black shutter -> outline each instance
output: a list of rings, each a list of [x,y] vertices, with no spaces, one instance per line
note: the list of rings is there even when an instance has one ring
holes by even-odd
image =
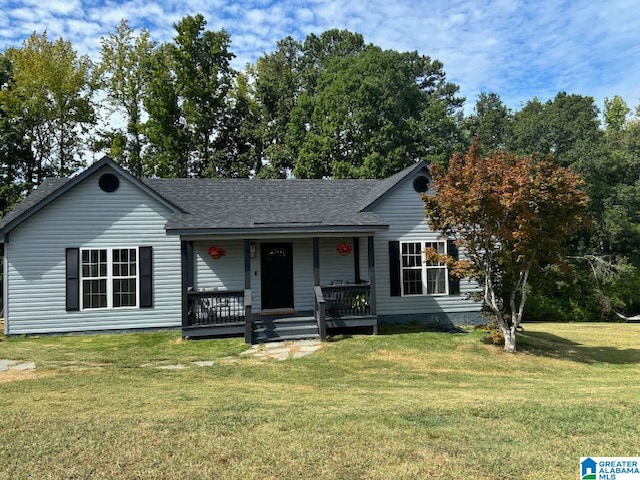
[[[152,249],[151,245],[146,247],[139,247],[140,288],[140,308],[153,308],[153,278],[152,274],[153,266],[153,260]]]
[[[458,295],[460,292],[460,279],[451,275],[450,274],[448,279],[449,285],[449,295]],[[460,259],[459,258],[459,253],[458,248],[454,240],[447,240],[447,253],[456,260]]]
[[[401,296],[400,259],[400,241],[389,241],[389,262],[390,284],[390,296]]]
[[[80,306],[79,291],[79,275],[80,271],[79,256],[79,248],[66,248],[66,311],[78,311]]]

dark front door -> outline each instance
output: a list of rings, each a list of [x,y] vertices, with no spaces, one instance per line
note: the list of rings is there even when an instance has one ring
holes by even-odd
[[[261,288],[262,310],[273,309],[294,308],[293,278],[293,268],[292,243],[270,243],[268,244],[261,244]]]

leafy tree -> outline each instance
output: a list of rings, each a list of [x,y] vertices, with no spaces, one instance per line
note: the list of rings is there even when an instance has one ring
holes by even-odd
[[[542,156],[551,155],[555,158],[556,162],[564,166],[574,165],[581,159],[589,158],[590,151],[600,140],[601,133],[599,127],[598,110],[592,97],[576,95],[569,95],[564,92],[559,92],[555,98],[543,104],[536,98],[526,103],[522,109],[514,114],[510,139],[507,143],[507,150],[522,155],[527,155],[535,152]]]
[[[206,170],[213,173],[219,170],[217,166],[211,164],[213,152],[217,146],[216,141],[220,132],[226,129],[224,112],[226,107],[227,95],[232,86],[235,72],[230,66],[230,62],[234,56],[229,50],[230,36],[223,30],[217,32],[205,30],[206,22],[203,16],[199,14],[193,17],[186,16],[175,25],[176,30],[175,45],[170,46],[175,76],[175,83],[189,132],[191,133],[196,175],[201,175]]]
[[[163,45],[154,52],[149,61],[149,80],[147,86],[148,92],[143,101],[145,107],[149,117],[144,130],[145,134],[149,141],[149,145],[143,156],[147,171],[151,175],[169,178],[181,178],[186,177],[193,172],[190,160],[191,143],[189,134],[180,104],[180,100],[175,83],[176,81],[171,69],[172,62],[167,45]]]
[[[582,188],[582,182],[577,175],[547,159],[539,160],[534,157],[520,157],[502,152],[488,154],[482,159],[475,142],[465,156],[457,154],[452,157],[447,173],[442,167],[434,166],[433,172],[436,194],[423,196],[427,221],[434,229],[457,237],[471,264],[470,269],[482,286],[484,304],[492,312],[505,340],[505,351],[516,352],[516,332],[522,320],[526,300],[529,277],[532,271],[560,261],[564,242],[569,234],[586,222],[587,197]]]
[[[367,49],[362,35],[345,30],[331,29],[318,35],[312,33],[307,36],[301,47],[300,65],[301,79],[301,89],[312,97],[317,91],[319,78],[329,67],[334,60],[352,58]]]
[[[627,116],[631,111],[631,110],[621,96],[616,95],[611,99],[605,97],[604,104],[604,116],[606,131],[607,133],[618,132],[622,131],[627,126]]]
[[[261,121],[254,124],[263,148],[263,157],[266,166],[258,165],[258,176],[262,177],[283,178],[292,170],[295,164],[296,154],[288,141],[289,136],[288,131],[292,111],[296,104],[301,88],[300,65],[301,45],[289,36],[277,43],[276,50],[259,58],[255,66],[251,68],[251,73],[255,78],[255,98],[259,107],[261,107]]]
[[[22,197],[31,187],[24,175],[29,166],[33,164],[33,160],[29,146],[25,140],[26,134],[24,122],[18,117],[9,115],[6,107],[1,100],[11,96],[12,79],[11,64],[5,55],[0,54],[0,218],[6,214]]]
[[[364,41],[361,35],[344,30],[332,29],[318,35],[310,33],[302,44],[289,36],[278,42],[275,51],[258,59],[252,73],[255,77],[256,100],[263,109],[262,123],[255,126],[261,130],[264,160],[265,165],[261,166],[259,176],[264,177],[284,178],[294,170],[306,132],[308,108],[317,91],[318,77],[323,74],[334,59],[350,58],[365,48]]]
[[[9,115],[20,119],[25,127],[26,141],[31,147],[35,161],[26,174],[28,182],[39,184],[46,175],[66,176],[76,171],[82,164],[82,154],[84,150],[83,136],[95,122],[94,109],[91,100],[92,92],[89,81],[92,65],[87,56],[78,57],[70,42],[60,39],[53,43],[48,40],[46,33],[39,35],[33,33],[23,44],[22,48],[9,48],[5,54],[12,67],[11,88],[4,91],[2,102]]]
[[[96,73],[99,84],[106,93],[106,100],[115,112],[123,116],[126,124],[125,129],[112,129],[107,132],[107,143],[111,157],[130,170],[135,175],[139,177],[143,175],[143,167],[142,152],[145,141],[143,135],[143,100],[146,93],[147,78],[145,64],[151,58],[155,45],[148,31],[144,29],[136,36],[133,28],[129,26],[126,20],[122,20],[114,32],[101,39],[101,61]]]
[[[255,68],[257,101],[264,108],[263,139],[264,164],[259,176],[285,176],[291,173],[303,178],[385,177],[428,155],[435,162],[445,162],[458,145],[458,120],[455,115],[464,101],[457,96],[458,86],[447,82],[441,63],[414,52],[402,53],[365,44],[361,35],[334,28],[320,35],[310,34],[301,45],[289,37],[278,44],[277,51],[259,59]]]
[[[634,128],[636,121],[628,118],[629,108],[620,96],[604,100],[604,127],[590,140],[580,139],[571,150],[575,159],[572,166],[585,180],[587,193],[590,198],[589,213],[595,220],[592,228],[573,236],[569,246],[571,253],[571,268],[559,270],[546,269],[546,278],[541,276],[534,279],[527,317],[537,319],[553,317],[566,320],[606,320],[615,318],[614,312],[636,313],[640,307],[640,293],[637,289],[629,286],[637,285],[640,274],[640,149],[634,148]],[[581,102],[585,113],[589,102]],[[593,118],[592,113],[583,117]]]
[[[299,154],[294,174],[300,178],[385,176],[400,169],[421,156],[418,150],[424,145],[419,136],[419,124],[422,107],[421,94],[411,70],[411,65],[395,52],[385,52],[377,47],[371,47],[352,58],[337,58],[330,62],[327,69],[318,76],[316,95],[303,94],[292,116],[296,121],[292,123],[292,128],[298,128],[296,137],[300,140]]]
[[[262,145],[259,131],[254,128],[261,120],[261,112],[252,95],[252,88],[246,75],[240,73],[236,78],[235,83],[229,94],[225,111],[225,129],[221,131],[216,143],[217,147],[213,155],[213,160],[204,171],[204,177],[222,177],[226,178],[247,177],[260,171],[262,155],[261,151]],[[214,165],[215,169],[209,170]]]
[[[234,55],[229,51],[230,39],[228,34],[223,30],[217,32],[206,30],[206,20],[199,14],[185,17],[175,24],[176,34],[173,43],[168,43],[159,48],[150,64],[150,80],[148,88],[148,98],[145,103],[149,116],[149,157],[152,163],[168,174],[186,173],[196,176],[215,176],[224,175],[225,166],[215,164],[216,157],[213,153],[219,148],[225,148],[219,142],[224,142],[228,119],[229,95],[236,73],[229,64]]]
[[[466,121],[466,126],[470,132],[470,136],[477,139],[479,148],[483,152],[495,151],[506,148],[507,143],[511,136],[511,132],[512,114],[509,108],[503,103],[498,94],[482,92],[479,97],[474,108],[474,113]]]

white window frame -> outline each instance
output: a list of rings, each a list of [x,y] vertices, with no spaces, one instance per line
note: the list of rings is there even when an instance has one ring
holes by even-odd
[[[89,247],[84,247],[80,249],[80,283],[79,288],[80,311],[93,311],[129,309],[140,309],[140,259],[139,248],[136,246],[118,246],[108,247],[93,246]],[[83,253],[86,251],[95,251],[105,250],[107,254],[106,258],[107,272],[107,276],[89,277],[83,276]],[[106,279],[106,289],[107,303],[106,307],[85,307],[84,302],[84,281]],[[135,277],[133,275],[123,276],[113,276],[113,252],[117,250],[134,250],[136,255],[135,268]],[[114,294],[113,281],[130,279],[135,278],[136,283],[135,305],[130,305],[114,307]]]
[[[447,240],[416,240],[412,241],[400,241],[400,276],[401,296],[412,297],[428,296],[432,297],[439,296],[449,296],[449,275],[448,268],[445,264],[431,265],[427,262],[424,251],[428,247],[440,244],[442,245],[442,253],[447,254]],[[422,288],[422,293],[405,293],[405,289],[404,272],[408,270],[418,270],[421,272]],[[421,259],[420,263],[420,267],[405,267],[403,259],[404,253],[404,245],[409,244],[420,244]],[[427,279],[429,270],[443,270],[445,279],[444,285],[445,287],[444,292],[436,293],[428,293],[428,284]]]

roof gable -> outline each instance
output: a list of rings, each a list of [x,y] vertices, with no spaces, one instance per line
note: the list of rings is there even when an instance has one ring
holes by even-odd
[[[369,211],[382,201],[387,196],[401,185],[404,180],[413,174],[420,172],[422,170],[424,174],[429,180],[431,183],[431,178],[429,173],[428,164],[426,161],[421,161],[381,181],[377,188],[373,189],[363,200],[361,207],[361,211]]]
[[[65,179],[48,178],[33,192],[29,195],[0,221],[0,241],[4,241],[5,236],[19,225],[76,186],[104,167],[109,167],[142,190],[175,212],[182,212],[182,209],[156,192],[138,179],[127,172],[109,157],[106,156],[89,167],[76,176]]]

